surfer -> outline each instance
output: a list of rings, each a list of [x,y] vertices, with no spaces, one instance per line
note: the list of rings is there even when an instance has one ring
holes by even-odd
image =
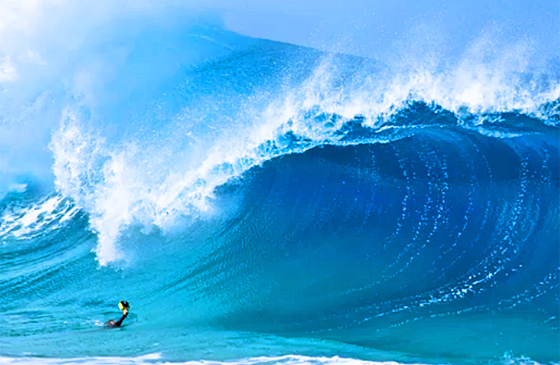
[[[121,301],[118,303],[119,311],[120,309],[123,313],[122,317],[117,321],[116,322],[113,320],[109,320],[107,323],[107,327],[110,328],[116,328],[121,326],[123,321],[125,320],[128,315],[129,307],[129,303],[125,301]]]

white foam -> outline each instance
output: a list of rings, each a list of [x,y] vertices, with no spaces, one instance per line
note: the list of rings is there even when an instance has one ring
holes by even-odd
[[[388,361],[381,362],[373,361],[367,361],[347,358],[333,357],[312,357],[297,355],[290,355],[275,357],[259,357],[228,361],[209,361],[205,360],[180,362],[174,362],[156,361],[161,358],[160,354],[152,354],[136,357],[90,357],[65,359],[29,357],[15,358],[0,357],[0,364],[4,364],[8,365],[33,363],[46,365],[67,364],[100,365],[108,364],[133,365],[139,364],[178,365],[281,365],[382,365],[398,365],[398,362]],[[421,365],[419,364],[408,364],[411,365]]]
[[[65,222],[69,220],[77,214],[80,210],[69,200],[59,195],[55,195],[46,198],[33,205],[15,208],[6,210],[0,217],[0,239],[10,238],[18,240],[27,240],[63,227]]]
[[[135,357],[96,357],[64,358],[24,357],[16,358],[0,357],[0,364],[9,365],[34,363],[32,364],[51,365],[65,364],[98,365],[114,364],[125,365],[141,365],[145,364],[166,365],[398,365],[403,363],[392,361],[371,361],[348,358],[342,358],[337,356],[331,357],[314,357],[298,355],[289,355],[273,357],[256,357],[236,360],[224,361],[219,361],[205,360],[177,362],[157,361],[162,358],[161,353],[152,354]],[[524,357],[515,357],[506,355],[500,359],[489,363],[499,365],[539,365],[539,363],[528,358]],[[423,363],[406,363],[409,365],[423,365]],[[549,365],[559,365],[560,363],[552,363]]]
[[[126,365],[147,364],[156,364],[158,363],[153,361],[160,358],[159,353],[135,357],[82,357],[65,359],[57,358],[33,357],[27,356],[14,358],[0,357],[0,364],[12,365],[15,364],[38,364],[45,365],[68,364],[97,365],[114,364]]]

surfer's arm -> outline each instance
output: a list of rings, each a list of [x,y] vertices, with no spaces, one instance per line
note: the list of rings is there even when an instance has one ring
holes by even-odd
[[[121,318],[116,322],[115,323],[115,327],[120,327],[125,318],[126,318],[128,314],[128,310],[123,311],[123,314]]]

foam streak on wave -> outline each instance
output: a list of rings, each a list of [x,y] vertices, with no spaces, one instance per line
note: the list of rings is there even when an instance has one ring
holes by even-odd
[[[51,365],[60,364],[101,365],[108,364],[131,365],[156,364],[159,365],[170,364],[179,365],[398,365],[399,363],[391,361],[389,362],[383,362],[367,361],[335,357],[331,358],[321,357],[312,357],[293,355],[289,355],[278,357],[263,357],[251,358],[234,361],[219,362],[217,361],[204,361],[170,362],[161,362],[156,360],[160,358],[160,354],[154,354],[130,358],[108,357],[94,357],[70,359],[26,358],[4,358],[0,357],[0,364],[10,365],[27,363],[31,361],[38,364]],[[526,363],[528,364],[537,365],[537,363]],[[411,365],[421,365],[419,364],[408,364]]]
[[[107,364],[130,365],[142,365],[146,364],[163,365],[399,365],[400,363],[393,361],[368,361],[355,359],[335,357],[313,357],[297,355],[288,355],[276,357],[257,357],[224,362],[203,360],[197,361],[175,362],[167,362],[157,361],[162,357],[159,353],[135,357],[90,357],[69,359],[43,358],[12,358],[0,357],[0,364],[8,365],[25,364],[31,362],[43,365],[73,364],[78,365],[103,365]],[[500,360],[494,362],[493,365],[539,365],[539,363],[527,358],[513,358],[506,355]],[[406,363],[409,365],[423,365],[419,363]]]
[[[46,198],[31,206],[27,206],[8,209],[0,216],[0,241],[10,238],[20,240],[27,239],[31,239],[62,227],[66,221],[72,219],[79,211],[78,207],[70,200],[59,195],[54,195]]]

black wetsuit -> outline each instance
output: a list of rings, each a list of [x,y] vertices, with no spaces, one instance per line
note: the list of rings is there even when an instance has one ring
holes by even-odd
[[[117,321],[113,323],[109,323],[111,322],[110,320],[107,324],[107,327],[112,328],[120,327],[125,318],[127,317],[128,313],[127,314],[123,314],[121,318]]]

